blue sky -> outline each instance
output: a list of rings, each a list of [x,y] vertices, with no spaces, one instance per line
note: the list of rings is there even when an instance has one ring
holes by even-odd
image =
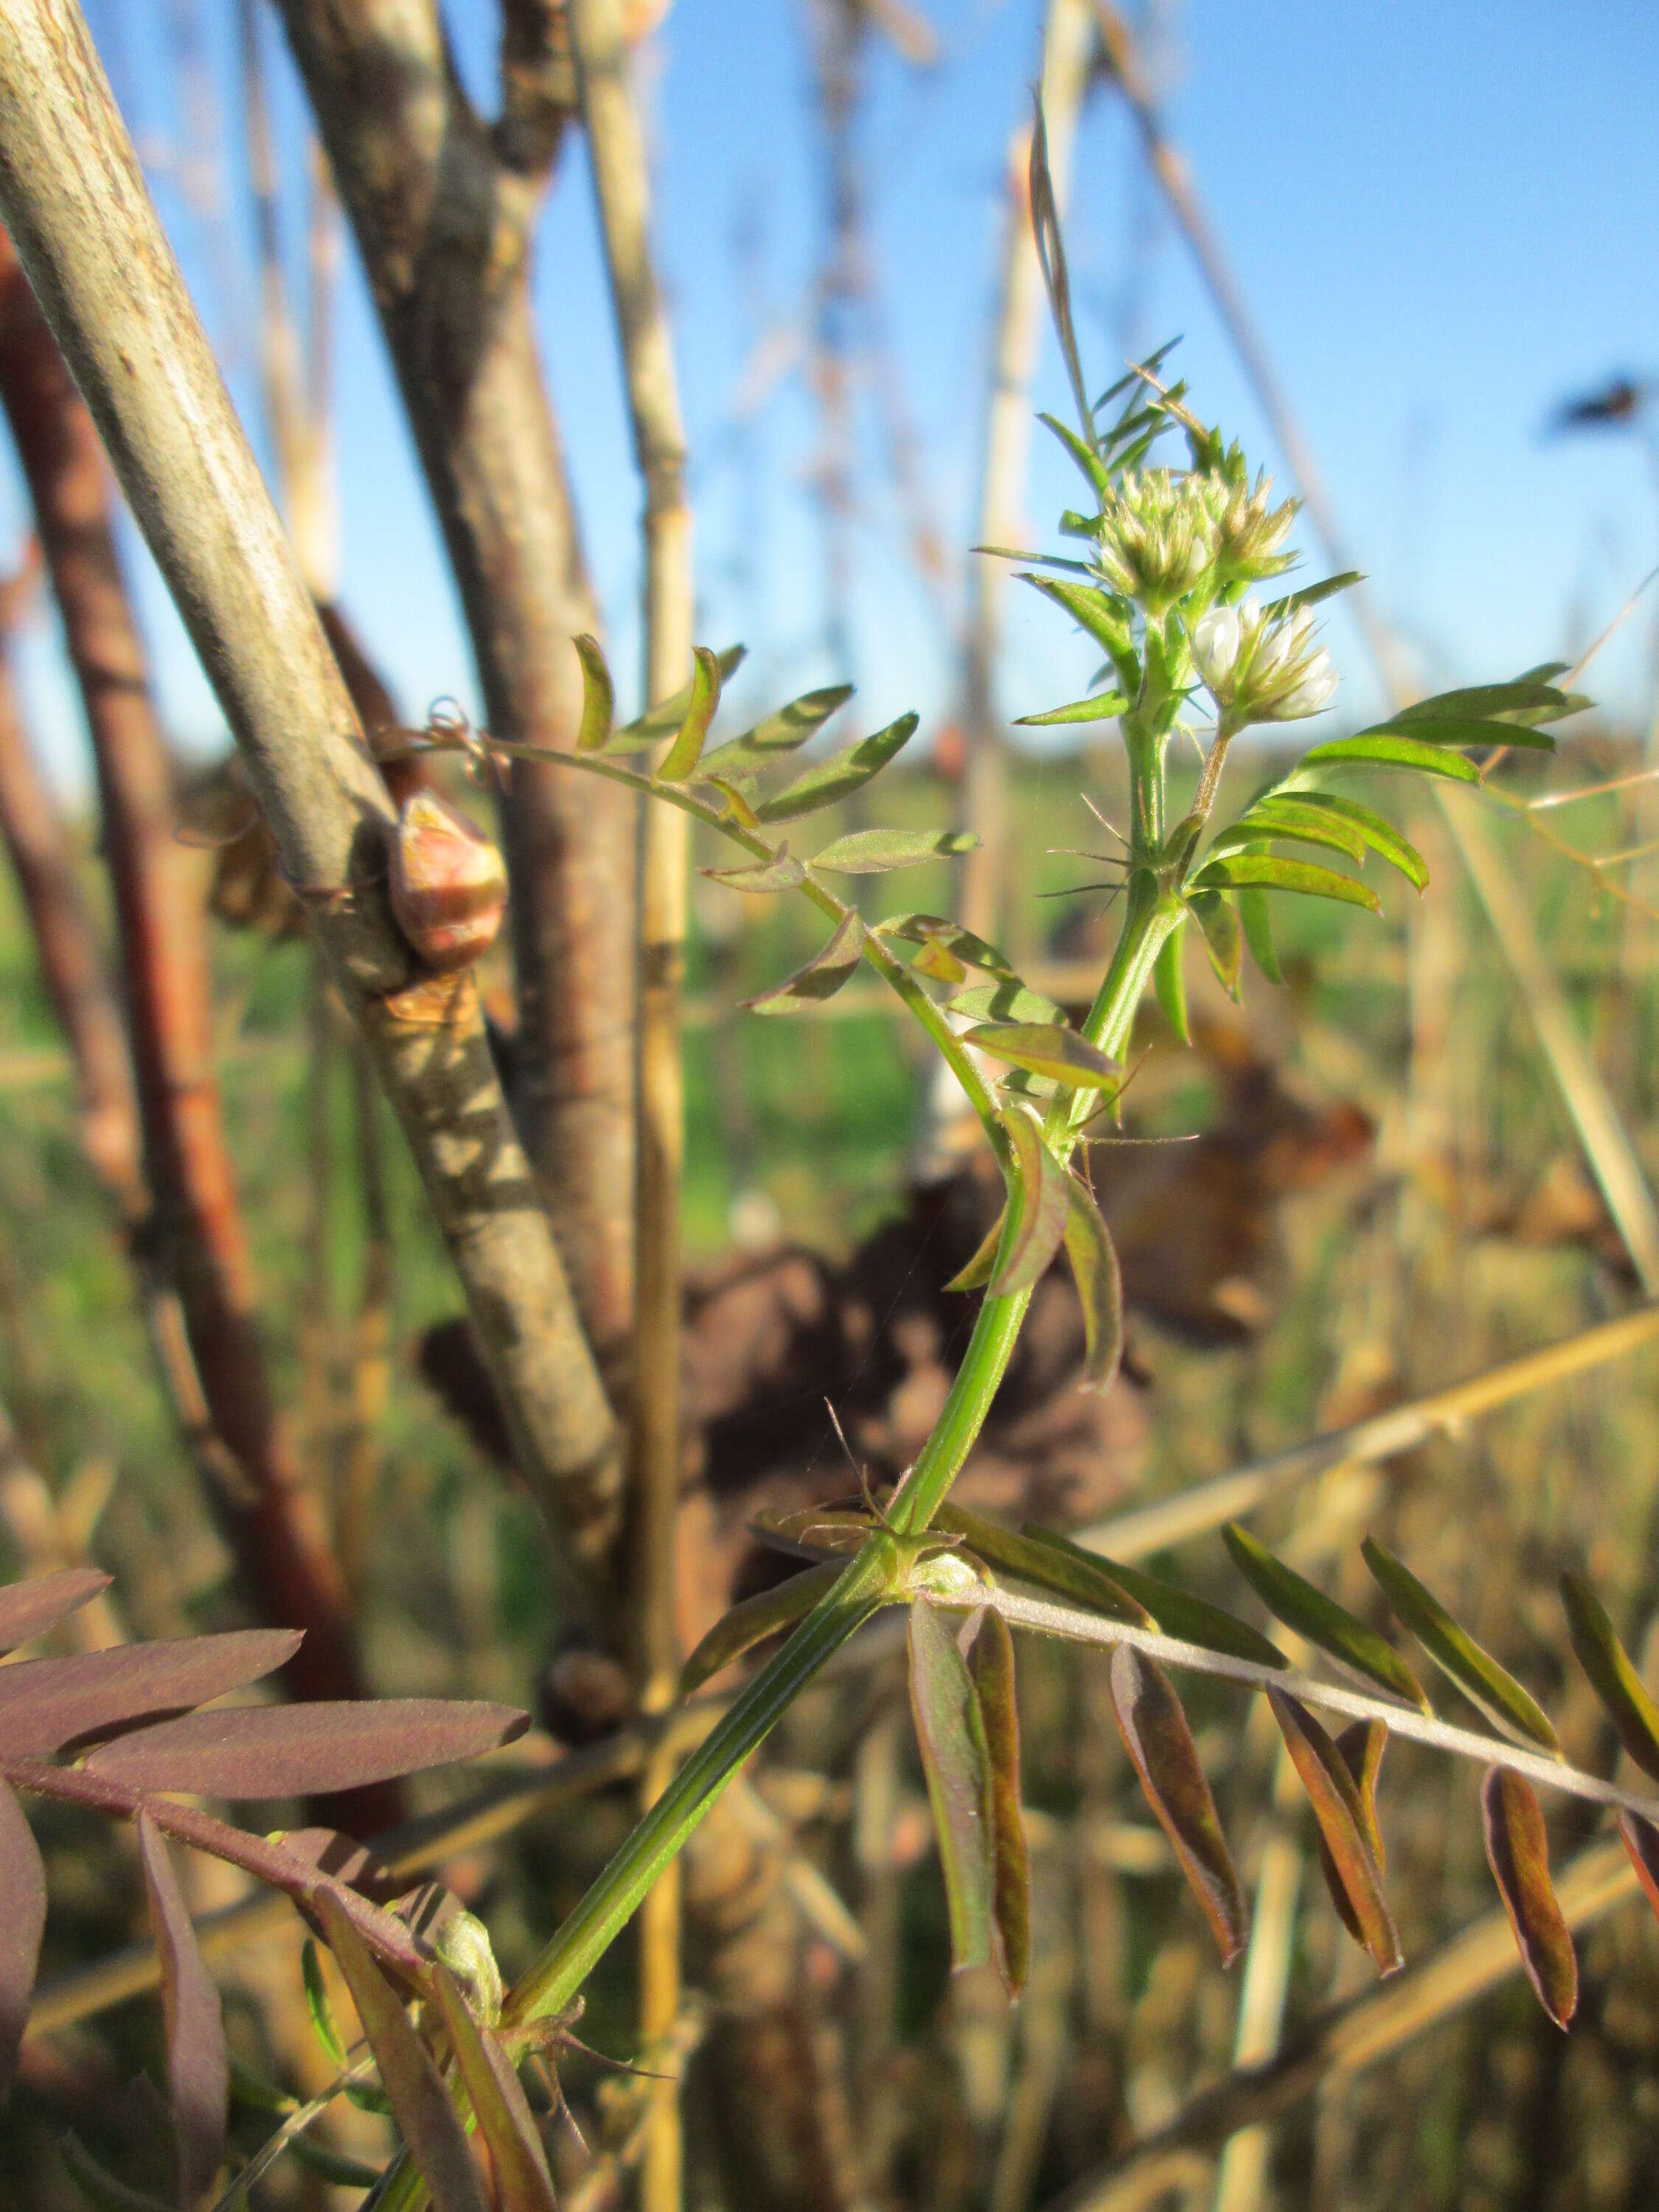
[[[1659,556],[1659,488],[1634,436],[1540,438],[1554,403],[1619,371],[1659,376],[1659,20],[1650,5],[1378,0],[1372,5],[1186,0],[1170,9],[1165,112],[1378,594],[1444,679],[1504,675],[1589,638]],[[641,72],[656,145],[659,257],[672,298],[698,514],[700,634],[751,644],[750,696],[853,675],[872,726],[914,704],[933,725],[950,712],[956,680],[956,596],[973,525],[1005,151],[1036,69],[1037,0],[920,0],[941,40],[939,66],[920,72],[876,42],[856,133],[889,364],[917,437],[917,475],[955,571],[942,603],[915,575],[869,379],[854,399],[859,495],[844,667],[830,662],[821,526],[806,483],[821,430],[800,374],[785,372],[748,425],[734,427],[734,399],[761,348],[784,356],[809,328],[823,241],[824,146],[816,118],[807,0],[676,0]],[[439,692],[475,696],[464,635],[368,301],[348,246],[335,325],[343,599],[415,715]],[[266,451],[253,368],[247,209],[228,4],[198,7],[207,100],[192,130],[176,65],[184,0],[98,0],[91,20],[258,450]],[[1121,104],[1100,87],[1080,129],[1067,233],[1085,356],[1104,382],[1125,350],[1176,334],[1198,407],[1285,475],[1187,252],[1144,179]],[[637,658],[638,500],[581,146],[571,140],[538,240],[537,314],[616,663],[626,687]],[[1000,690],[1011,715],[1076,694],[1089,658],[1053,611],[1015,599]],[[134,548],[166,707],[180,740],[194,749],[221,741],[217,709]],[[44,628],[22,654],[35,723],[58,771],[76,780],[82,742]],[[1646,607],[1598,665],[1598,691],[1626,714],[1649,711],[1656,613]],[[273,21],[267,26],[297,251],[304,109]],[[458,0],[448,14],[468,83],[489,98],[495,8]],[[1037,544],[1073,486],[1039,436],[1028,507]],[[1362,648],[1340,615],[1331,627],[1351,714],[1373,703]],[[220,215],[181,191],[179,151],[219,154]],[[1064,377],[1047,340],[1036,398],[1064,412]],[[14,534],[21,509],[8,455],[0,478],[0,528]]]

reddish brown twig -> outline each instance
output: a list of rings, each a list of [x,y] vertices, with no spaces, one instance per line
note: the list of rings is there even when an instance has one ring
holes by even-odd
[[[280,1436],[258,1328],[254,1288],[212,1066],[206,934],[176,834],[168,762],[149,695],[144,656],[118,567],[99,438],[7,241],[0,250],[0,395],[17,444],[94,745],[108,858],[123,946],[132,1054],[157,1255],[177,1290],[212,1423],[246,1484],[246,1496],[215,1496],[246,1595],[265,1619],[307,1632],[292,1670],[295,1687],[311,1697],[353,1697],[362,1688],[344,1586],[316,1506]],[[395,1802],[377,1791],[356,1814],[382,1826]]]

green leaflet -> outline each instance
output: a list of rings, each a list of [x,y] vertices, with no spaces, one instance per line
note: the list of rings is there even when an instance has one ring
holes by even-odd
[[[937,947],[966,966],[976,968],[1011,983],[1018,981],[1006,956],[1000,950],[953,920],[922,913],[906,913],[876,924],[873,933],[885,939],[915,943],[925,948]],[[963,1011],[960,996],[952,1001],[955,1010]]]
[[[1024,571],[1020,578],[1066,611],[1105,650],[1126,693],[1133,696],[1139,687],[1140,672],[1134,651],[1128,613],[1124,603],[1097,586],[1073,583],[1067,579],[1046,577]],[[1078,518],[1086,536],[1092,533],[1092,526]]]
[[[746,1009],[764,1015],[789,1014],[823,1002],[837,992],[857,969],[861,959],[866,932],[857,912],[849,910],[837,925],[830,939],[814,957],[781,982],[738,1003]]]
[[[1387,721],[1355,734],[1360,737],[1398,733],[1409,738],[1450,747],[1518,746],[1546,752],[1555,750],[1554,738],[1523,721],[1432,714],[1420,716],[1407,709]]]
[[[1000,1248],[1006,1209],[1006,1206],[966,1265],[941,1286],[948,1292],[965,1292],[983,1287],[989,1283]]]
[[[1285,787],[1298,787],[1305,777],[1322,769],[1335,769],[1351,766],[1398,769],[1431,775],[1468,784],[1480,782],[1480,769],[1457,752],[1413,738],[1379,732],[1334,740],[1311,748],[1285,781]]]
[[[1427,1712],[1432,1708],[1417,1677],[1380,1636],[1279,1559],[1237,1522],[1228,1522],[1220,1532],[1237,1566],[1271,1612],[1287,1626],[1389,1692]]]
[[[1247,850],[1235,853],[1224,853],[1207,859],[1192,879],[1194,889],[1212,889],[1225,886],[1255,889],[1274,889],[1328,898],[1380,914],[1382,903],[1374,890],[1358,879],[1314,864],[1291,860],[1276,854]]]
[[[337,2071],[344,2071],[348,2063],[347,2050],[337,2023],[323,1975],[315,1940],[307,1936],[302,1946],[301,1959],[302,1980],[307,2008],[314,2030],[325,2052]]]
[[[1089,1550],[1036,1524],[1026,1523],[1022,1530],[1033,1542],[1070,1555],[1079,1563],[1091,1564],[1149,1614],[1153,1626],[1170,1636],[1261,1666],[1281,1669],[1289,1666],[1285,1656],[1272,1643],[1235,1617],[1177,1587],[1127,1565]]]
[[[681,1678],[681,1694],[688,1696],[759,1642],[798,1621],[828,1592],[842,1571],[839,1560],[833,1559],[809,1567],[777,1587],[735,1603],[706,1633],[685,1662]]]
[[[1046,412],[1040,412],[1037,418],[1055,435],[1080,470],[1098,497],[1103,501],[1111,493],[1113,476],[1100,456],[1060,419]]]
[[[671,783],[686,781],[696,769],[720,699],[722,680],[719,661],[711,649],[697,646],[694,649],[694,672],[686,710],[672,744],[657,771],[657,781]]]
[[[981,1020],[987,1018],[1018,1024],[1045,1024],[1066,1027],[1068,1018],[1060,1006],[1012,977],[992,983],[973,986],[954,995],[949,1002],[951,1012]]]
[[[1067,1174],[1069,1210],[1064,1237],[1084,1316],[1085,1349],[1083,1388],[1101,1394],[1109,1389],[1119,1367],[1123,1345],[1123,1289],[1118,1257],[1107,1224],[1091,1192],[1075,1174]]]
[[[1048,1147],[1036,1115],[1028,1107],[1018,1104],[1005,1110],[1000,1117],[1011,1140],[1020,1206],[1010,1246],[1000,1266],[994,1267],[988,1285],[992,1296],[1001,1296],[1032,1286],[1045,1271],[1059,1249],[1070,1212],[1069,1176]]]
[[[944,1875],[953,1968],[957,1971],[989,1964],[993,1956],[995,1808],[990,1759],[978,1693],[945,1613],[923,1600],[910,1607],[908,1639],[912,1711]]]
[[[1238,914],[1221,892],[1200,890],[1189,893],[1187,902],[1202,933],[1212,969],[1229,996],[1237,1000],[1243,941]]]
[[[602,750],[611,736],[614,708],[614,689],[602,650],[592,635],[583,634],[573,641],[581,665],[584,685],[584,702],[577,739],[577,750],[585,752]]]
[[[1147,1610],[1114,1580],[1098,1559],[1074,1546],[1040,1542],[1035,1534],[1017,1534],[992,1521],[948,1502],[939,1509],[933,1524],[940,1530],[961,1535],[968,1549],[991,1569],[1048,1590],[1085,1609],[1127,1625],[1149,1628],[1158,1626]]]
[[[1176,1038],[1184,1045],[1191,1042],[1184,966],[1184,927],[1179,923],[1171,931],[1160,949],[1154,969],[1154,986],[1159,1005]]]
[[[1583,1577],[1568,1571],[1560,1576],[1559,1587],[1574,1650],[1629,1755],[1650,1776],[1659,1779],[1659,1711],[1595,1594]]]
[[[991,1057],[1071,1089],[1104,1091],[1115,1088],[1121,1081],[1122,1068],[1075,1030],[1047,1023],[981,1023],[963,1034],[963,1042]]]
[[[1365,579],[1362,571],[1345,571],[1332,575],[1315,584],[1293,592],[1267,605],[1264,611],[1268,619],[1277,619],[1318,605]]]
[[[773,860],[734,868],[704,868],[701,872],[708,878],[733,890],[750,893],[769,893],[796,887],[806,880],[804,865],[789,854],[787,843],[781,844]]]
[[[673,694],[614,732],[605,749],[611,754],[651,750],[658,744],[675,736],[680,730],[691,707],[697,676],[694,677]],[[739,645],[724,649],[713,657],[723,685],[745,658],[746,648]]]
[[[1212,855],[1252,847],[1265,836],[1316,843],[1339,851],[1357,862],[1362,862],[1368,846],[1357,827],[1310,798],[1269,795],[1256,801],[1241,817],[1217,835],[1210,848]]]
[[[1115,718],[1125,712],[1128,702],[1122,692],[1116,690],[1097,694],[1060,708],[1015,718],[1017,726],[1048,726],[1091,723]]]
[[[1457,1687],[1506,1732],[1560,1756],[1560,1746],[1553,1725],[1527,1691],[1457,1624],[1451,1615],[1401,1562],[1369,1536],[1362,1545],[1362,1555],[1395,1614]]]
[[[1566,694],[1542,678],[1528,675],[1506,683],[1462,688],[1412,703],[1390,719],[1395,724],[1450,721],[1486,721],[1498,714],[1553,710],[1553,717],[1562,717],[1573,711],[1573,695]]]
[[[1310,791],[1300,795],[1299,803],[1336,818],[1349,825],[1370,851],[1399,871],[1421,893],[1429,880],[1427,866],[1418,851],[1379,814],[1352,799],[1322,791]]]
[[[969,549],[977,555],[1055,568],[1088,577],[1092,574],[1087,563],[1039,553],[990,544],[977,544]]]
[[[720,776],[738,783],[752,779],[772,759],[787,755],[811,738],[853,695],[852,684],[840,684],[805,693],[737,737],[702,757],[700,778]]]
[[[840,838],[814,857],[811,866],[834,872],[854,874],[876,873],[932,860],[954,858],[979,846],[979,836],[970,831],[915,830],[878,829],[855,832]]]
[[[860,742],[811,767],[774,796],[761,802],[755,810],[761,821],[769,823],[792,819],[819,811],[853,793],[872,778],[902,748],[918,726],[919,716],[910,712]]]

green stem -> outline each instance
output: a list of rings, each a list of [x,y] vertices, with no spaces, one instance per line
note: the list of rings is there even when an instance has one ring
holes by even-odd
[[[718,1726],[685,1763],[507,1999],[501,2015],[504,2027],[523,2024],[565,2009],[659,1875],[685,1841],[738,1770],[819,1668],[872,1616],[897,1585],[900,1570],[898,1549],[884,1533],[865,1546],[778,1654],[751,1682]]]

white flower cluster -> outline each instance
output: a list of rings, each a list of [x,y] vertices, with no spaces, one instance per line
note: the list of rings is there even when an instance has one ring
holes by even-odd
[[[1335,693],[1338,679],[1327,649],[1314,644],[1315,623],[1312,611],[1305,608],[1275,617],[1248,598],[1237,605],[1214,607],[1200,619],[1193,634],[1194,657],[1200,673],[1219,708],[1239,727],[1247,723],[1301,719],[1322,711]]]

